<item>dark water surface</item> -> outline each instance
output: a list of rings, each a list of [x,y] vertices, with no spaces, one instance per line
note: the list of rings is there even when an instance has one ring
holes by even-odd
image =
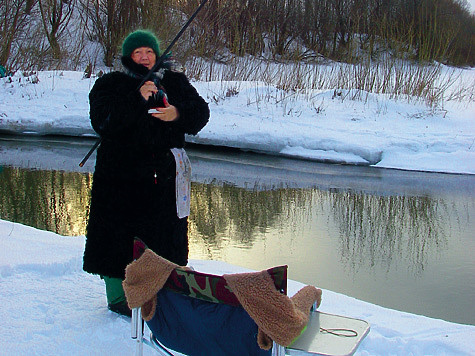
[[[187,150],[193,165],[192,204],[190,219],[190,258],[220,260],[253,269],[263,269],[279,264],[289,264],[289,278],[347,295],[386,307],[460,323],[475,324],[475,222],[475,176],[401,171],[352,166],[332,165],[239,152],[231,150],[191,147]],[[94,156],[80,169],[78,164],[94,141],[86,139],[4,137],[0,138],[0,218],[67,235],[84,235],[94,166]]]

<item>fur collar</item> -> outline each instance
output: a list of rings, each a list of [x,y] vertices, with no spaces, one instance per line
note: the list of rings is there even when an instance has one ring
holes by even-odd
[[[126,74],[134,78],[141,79],[147,75],[150,70],[144,66],[133,61],[130,56],[122,56],[121,59],[122,64],[124,67]],[[171,63],[165,59],[160,65],[156,71],[152,74],[151,79],[155,81],[156,80],[160,81],[164,77],[165,71],[171,69]]]

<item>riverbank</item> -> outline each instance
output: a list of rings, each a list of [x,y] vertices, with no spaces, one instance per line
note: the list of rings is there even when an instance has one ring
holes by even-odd
[[[0,331],[5,337],[0,342],[2,353],[6,355],[98,355],[113,354],[118,356],[134,354],[135,344],[130,337],[130,320],[119,316],[107,310],[103,281],[82,271],[82,255],[84,247],[84,236],[66,237],[0,219],[0,279],[2,286],[0,316],[2,320]],[[355,355],[448,355],[467,356],[475,354],[475,326],[457,324],[384,308],[324,289],[320,311],[364,319],[371,324],[371,331],[357,351]],[[193,260],[189,262],[196,270],[209,273],[227,273],[247,271],[247,269],[217,261]],[[293,295],[303,284],[289,280],[289,294]],[[145,355],[154,355],[149,349],[145,348]]]
[[[224,83],[220,82],[198,82],[194,84],[201,95],[210,103],[211,114],[210,123],[196,136],[187,137],[188,142],[200,144],[238,148],[244,150],[324,162],[437,172],[475,174],[475,101],[468,102],[446,101],[442,107],[431,108],[422,103],[411,103],[376,94],[367,95],[365,100],[344,99],[344,91],[335,96],[335,91],[313,91],[304,95],[287,94],[276,88],[267,87],[257,82]],[[0,78],[0,132],[27,135],[61,135],[95,137],[89,119],[88,94],[96,78],[83,79],[83,72],[48,71],[25,77],[18,73],[11,80]],[[460,71],[467,81],[473,81],[475,69]],[[240,89],[227,96],[222,91],[231,85]],[[86,164],[93,165],[92,160]]]

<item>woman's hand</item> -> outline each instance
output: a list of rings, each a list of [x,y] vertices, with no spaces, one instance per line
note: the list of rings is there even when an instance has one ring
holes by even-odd
[[[156,113],[152,113],[151,115],[156,118],[161,120],[164,121],[168,122],[176,120],[179,116],[179,113],[175,106],[171,105],[167,102],[165,102],[165,107],[163,107],[157,108],[158,112]]]
[[[147,101],[148,101],[150,97],[154,94],[158,92],[158,88],[155,85],[153,81],[146,81],[139,90],[143,98]]]
[[[151,113],[152,116],[163,121],[167,121],[167,122],[176,120],[179,116],[179,113],[175,106],[169,104],[165,98],[164,103],[165,107],[157,108],[158,112],[154,113]],[[148,101],[150,97],[158,92],[158,89],[155,84],[151,81],[146,81],[143,85],[139,90],[143,98]]]

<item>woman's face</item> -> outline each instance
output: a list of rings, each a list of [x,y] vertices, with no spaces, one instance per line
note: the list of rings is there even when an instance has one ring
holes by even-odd
[[[152,69],[155,64],[156,60],[156,55],[152,48],[148,47],[139,47],[132,52],[131,57],[132,59],[135,63],[143,65],[149,69],[149,70]]]

